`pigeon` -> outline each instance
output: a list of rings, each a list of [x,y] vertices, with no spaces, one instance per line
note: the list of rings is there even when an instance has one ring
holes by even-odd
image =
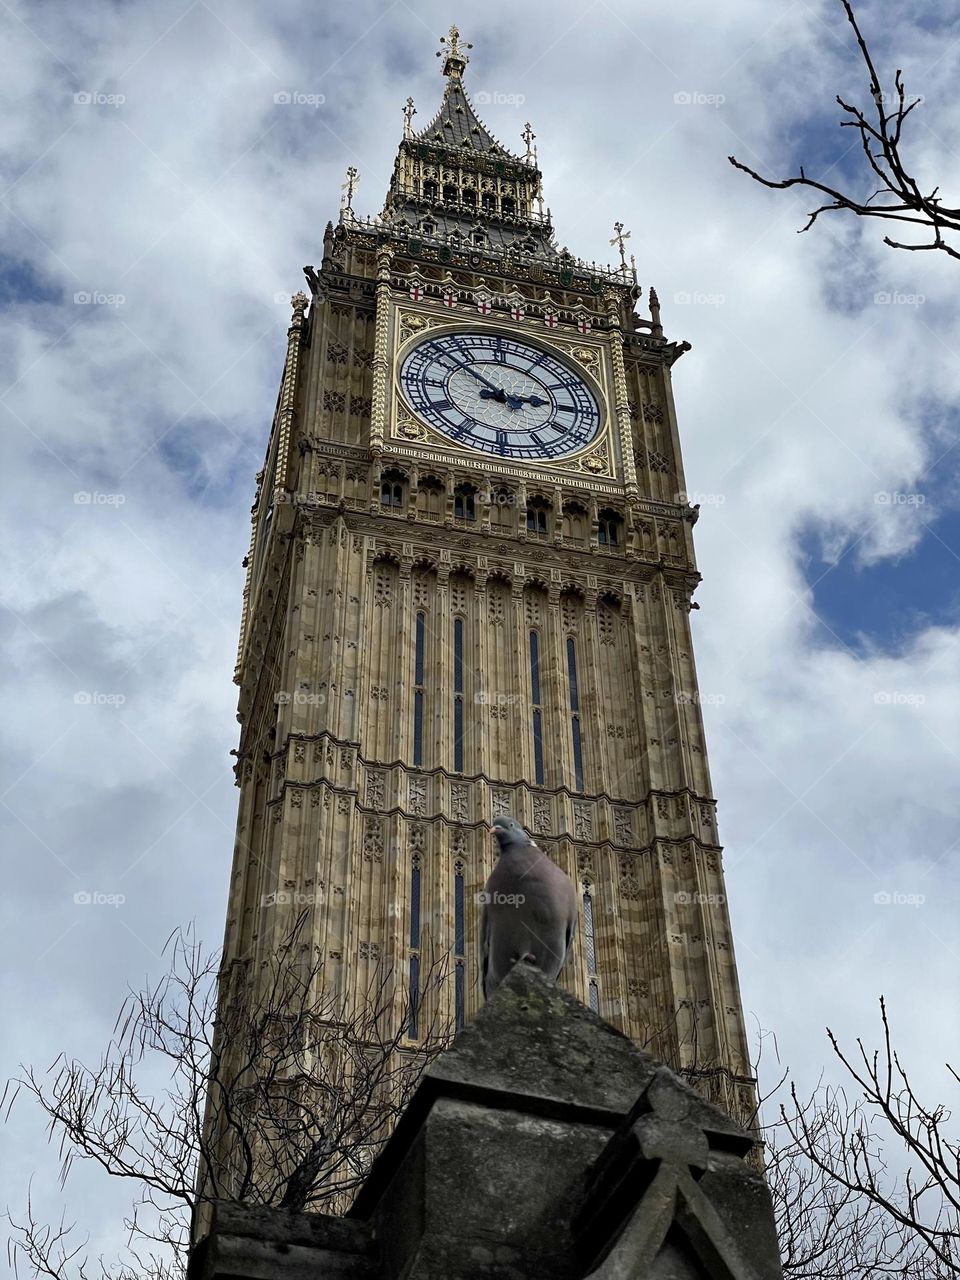
[[[498,816],[493,823],[493,833],[499,845],[499,857],[482,894],[481,946],[483,993],[487,1000],[516,963],[522,960],[537,966],[552,981],[559,975],[571,947],[577,925],[578,903],[574,882],[531,839],[518,821],[510,816]]]

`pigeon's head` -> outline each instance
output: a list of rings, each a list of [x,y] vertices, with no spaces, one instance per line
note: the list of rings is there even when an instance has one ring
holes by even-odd
[[[523,826],[513,817],[506,815],[499,815],[494,820],[492,826],[492,832],[501,852],[508,847],[514,844],[524,845],[529,843],[529,838]]]

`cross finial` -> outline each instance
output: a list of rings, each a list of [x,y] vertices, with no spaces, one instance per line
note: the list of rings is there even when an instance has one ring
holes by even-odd
[[[445,47],[438,51],[436,56],[445,58],[443,69],[443,74],[447,76],[453,74],[461,76],[469,60],[465,51],[473,48],[473,44],[467,42],[461,43],[461,35],[458,27],[454,23],[449,29],[448,36],[440,36],[440,43]]]
[[[615,236],[609,240],[609,244],[618,246],[621,258],[621,270],[626,272],[627,268],[627,264],[625,250],[625,241],[630,238],[631,233],[624,230],[624,224],[618,220],[614,225]]]
[[[404,137],[410,137],[412,134],[412,117],[416,114],[416,110],[412,96],[406,100],[403,112],[405,121],[404,128]]]
[[[352,165],[347,168],[345,182],[341,184],[341,190],[343,193],[341,200],[341,210],[352,213],[352,199],[355,191],[360,179],[359,170]]]
[[[521,136],[526,145],[527,150],[524,159],[528,162],[536,159],[536,152],[532,145],[536,136],[533,131],[530,122],[526,122],[525,126],[522,132]]]

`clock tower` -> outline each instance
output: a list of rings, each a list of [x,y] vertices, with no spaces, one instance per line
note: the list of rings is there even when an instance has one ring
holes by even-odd
[[[265,959],[303,911],[326,980],[347,1000],[360,998],[376,965],[391,973],[407,1051],[415,1055],[428,1017],[461,1026],[480,1005],[478,896],[494,862],[491,819],[513,813],[579,887],[580,929],[560,983],[732,1113],[751,1113],[753,1093],[690,633],[691,598],[698,582],[671,384],[672,366],[689,346],[665,338],[654,289],[642,296],[617,223],[620,264],[603,268],[559,246],[545,201],[532,130],[513,154],[479,120],[463,86],[469,47],[452,27],[441,51],[445,90],[437,115],[417,130],[411,100],[383,210],[366,218],[354,210],[357,172],[348,170],[338,222],[326,227],[321,265],[305,269],[311,295],[296,294],[277,406],[254,506],[239,656],[239,816],[225,940],[225,964],[244,967],[252,992]],[[448,957],[448,980],[425,988],[420,976],[439,953]]]

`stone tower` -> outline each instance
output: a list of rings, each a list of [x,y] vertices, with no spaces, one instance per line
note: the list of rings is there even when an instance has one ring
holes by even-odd
[[[648,316],[636,314],[640,291],[617,224],[620,265],[602,269],[557,246],[529,125],[521,154],[509,153],[479,120],[463,87],[468,48],[453,27],[441,50],[445,90],[437,115],[418,132],[411,100],[383,212],[363,218],[353,210],[356,170],[348,171],[338,223],[326,226],[321,267],[305,269],[312,296],[296,295],[277,407],[255,500],[236,678],[240,687],[239,814],[225,941],[226,962],[245,963],[254,985],[259,964],[303,910],[327,980],[347,999],[365,987],[371,965],[388,965],[414,1056],[428,1015],[462,1025],[479,1007],[477,894],[493,865],[492,816],[511,811],[579,885],[582,911],[576,947],[561,984],[648,1050],[689,1075],[714,1102],[743,1116],[753,1095],[691,641],[691,597],[698,582],[671,384],[671,367],[689,346],[664,338],[655,290],[647,291]],[[421,973],[438,952],[449,956],[449,980],[423,992]]]

